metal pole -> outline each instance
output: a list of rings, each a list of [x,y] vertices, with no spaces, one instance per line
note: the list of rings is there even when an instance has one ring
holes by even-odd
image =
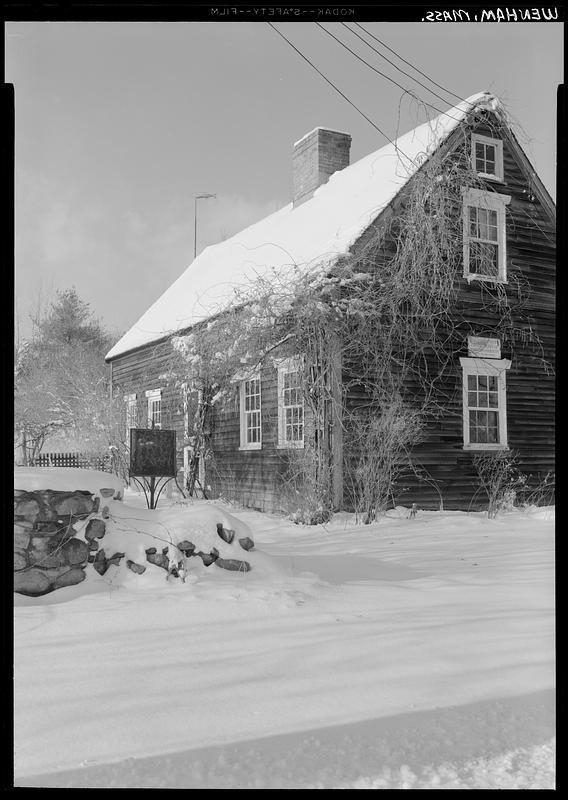
[[[194,199],[194,261],[197,255],[197,199],[204,199],[215,198],[216,196],[215,194],[204,192],[200,193],[196,193],[193,195]]]

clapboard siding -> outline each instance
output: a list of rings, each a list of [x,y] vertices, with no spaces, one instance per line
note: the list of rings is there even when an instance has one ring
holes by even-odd
[[[537,482],[554,469],[554,444],[555,380],[552,372],[555,361],[555,225],[547,209],[534,195],[534,188],[506,138],[504,144],[504,182],[487,182],[488,188],[511,197],[506,216],[507,248],[507,295],[512,312],[513,342],[502,342],[502,358],[511,358],[512,364],[507,373],[507,412],[508,446],[517,457],[519,469]],[[409,471],[400,478],[400,490],[394,501],[408,505],[414,502],[426,508],[438,508],[441,494],[446,508],[467,509],[485,507],[486,501],[473,466],[473,453],[463,449],[462,373],[459,364],[459,356],[467,356],[467,332],[482,336],[495,336],[499,323],[487,286],[475,281],[470,283],[456,275],[456,306],[465,323],[462,341],[455,344],[456,369],[447,375],[443,388],[446,413],[444,419],[430,422],[423,441],[413,451],[413,462],[417,470],[423,469],[439,490]],[[360,386],[352,386],[346,396],[346,409],[350,413],[369,400]],[[381,266],[395,250],[395,240],[387,238],[382,251],[368,267],[380,274]],[[356,373],[356,364],[344,364],[344,382],[349,385]],[[344,468],[347,475],[353,472],[356,452],[346,456]],[[390,220],[405,203],[403,192],[392,206]],[[345,484],[344,506],[350,508],[349,480]],[[361,252],[369,243],[373,234],[369,233],[359,241]],[[489,128],[482,126],[475,129],[484,134],[496,136]],[[460,148],[453,153],[456,159],[460,158]]]
[[[542,195],[514,139],[503,129],[504,181],[487,183],[487,189],[512,197],[506,212],[508,299],[512,317],[512,335],[502,341],[502,357],[512,359],[507,375],[508,444],[518,457],[518,467],[537,482],[554,469],[555,353],[555,221],[549,200]],[[462,279],[460,264],[455,274],[456,320],[463,320],[451,336],[455,367],[448,371],[441,389],[444,399],[445,415],[429,423],[423,440],[413,451],[414,470],[403,474],[395,501],[409,506],[413,501],[425,508],[438,508],[441,494],[445,508],[474,509],[487,505],[473,465],[473,453],[463,449],[462,377],[459,356],[467,356],[467,335],[498,337],[499,321],[490,286]],[[206,462],[206,484],[210,497],[222,497],[264,510],[291,510],[287,484],[290,464],[302,454],[277,448],[277,369],[266,366],[261,375],[263,440],[261,450],[240,451],[240,410],[237,383],[214,408],[210,426],[210,445],[213,456]],[[178,458],[181,466],[184,425],[179,386],[171,373],[172,362],[179,364],[168,339],[115,358],[112,363],[113,383],[121,387],[125,394],[136,392],[141,423],[145,424],[146,389],[163,388],[163,427],[174,427],[178,434]],[[380,273],[381,267],[396,250],[395,238],[387,238],[379,254],[373,248],[377,230],[394,222],[405,206],[404,190],[357,241],[352,253],[358,258],[357,269]],[[369,399],[362,387],[354,383],[360,370],[356,361],[344,359],[342,365],[346,416]],[[463,163],[472,127],[462,127],[448,138],[446,157]],[[347,445],[343,462],[344,508],[352,508],[349,487],[357,455]],[[499,123],[493,117],[490,125],[482,118],[474,129],[484,135],[499,137]],[[457,224],[460,229],[461,208],[456,208]],[[417,386],[406,387],[410,397]],[[344,434],[348,445],[349,431]]]

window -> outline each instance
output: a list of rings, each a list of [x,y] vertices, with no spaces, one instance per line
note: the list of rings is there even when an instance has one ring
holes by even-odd
[[[463,435],[464,449],[486,450],[507,449],[506,398],[506,372],[510,367],[510,360],[500,359],[472,358],[460,358],[463,374]]]
[[[501,140],[495,139],[477,134],[472,134],[472,165],[475,172],[482,177],[494,180],[503,181],[503,144]]]
[[[136,403],[137,395],[135,394],[124,395],[126,428],[126,441],[129,442],[130,432],[130,428],[137,428],[137,401]]]
[[[262,445],[261,414],[261,386],[260,375],[255,376],[241,381],[240,388],[240,407],[241,411],[240,436],[241,441],[240,448],[246,450],[260,449]]]
[[[147,418],[147,423],[149,428],[161,428],[162,422],[162,409],[161,405],[162,401],[162,389],[156,389],[154,390],[149,390],[145,393],[148,401]]]
[[[469,280],[506,281],[506,215],[505,210],[510,201],[510,196],[470,188],[463,190],[464,201],[463,210],[464,276]]]
[[[290,359],[280,363],[278,367],[278,447],[304,447],[304,405],[300,363],[296,360]]]

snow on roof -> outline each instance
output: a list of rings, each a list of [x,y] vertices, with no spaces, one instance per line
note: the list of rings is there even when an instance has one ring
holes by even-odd
[[[300,139],[294,142],[294,148],[303,141],[309,137],[315,132],[319,130],[327,131],[333,133],[337,133],[346,136],[350,136],[350,134],[342,131],[337,130],[327,126],[317,126],[307,133],[303,135]]]
[[[328,182],[317,189],[311,199],[294,208],[292,203],[222,242],[206,248],[107,354],[107,360],[190,327],[224,310],[235,300],[235,289],[243,290],[258,277],[268,277],[276,270],[281,277],[298,268],[305,272],[328,268],[341,256],[346,254],[359,237],[386,207],[416,171],[426,156],[431,154],[467,116],[475,108],[500,109],[498,100],[486,91],[472,96],[451,109],[331,176]]]

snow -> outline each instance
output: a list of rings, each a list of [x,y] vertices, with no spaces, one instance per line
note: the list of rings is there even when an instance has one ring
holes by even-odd
[[[298,269],[304,273],[326,269],[349,250],[363,232],[397,194],[427,156],[435,150],[473,109],[482,107],[498,110],[498,99],[482,91],[444,113],[331,176],[328,182],[317,189],[312,198],[295,208],[290,204],[225,241],[206,248],[107,354],[107,360],[168,335],[185,329],[218,313],[234,302],[234,289],[245,290],[258,276],[286,282]]]
[[[124,482],[115,475],[107,472],[77,468],[29,467],[14,467],[14,487],[19,490],[30,491],[49,489],[56,491],[87,491],[97,495],[101,488],[114,488],[116,492],[124,492]]]
[[[483,513],[419,511],[415,519],[399,508],[371,526],[356,525],[352,515],[338,514],[326,526],[302,527],[276,516],[210,502],[161,502],[156,512],[146,510],[142,497],[127,489],[124,502],[110,502],[112,531],[126,542],[138,536],[195,537],[216,518],[253,537],[256,547],[245,556],[258,559],[248,574],[204,567],[193,557],[187,581],[166,580],[163,569],[139,575],[112,567],[108,573],[36,599],[15,594],[14,651],[15,699],[15,785],[21,786],[112,788],[555,788],[554,658],[554,508],[515,510],[489,521]]]

